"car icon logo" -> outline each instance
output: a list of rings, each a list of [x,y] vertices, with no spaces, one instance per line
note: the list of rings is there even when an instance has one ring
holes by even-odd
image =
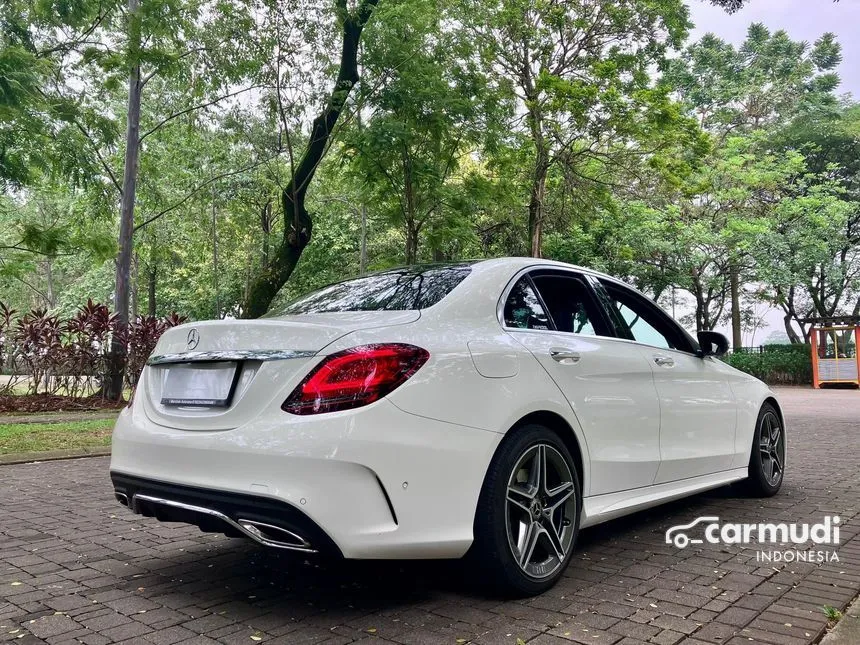
[[[190,350],[194,350],[198,346],[200,338],[199,332],[195,327],[189,330],[187,337],[187,348]]]
[[[671,527],[666,532],[666,544],[673,544],[680,549],[686,548],[690,544],[703,544],[703,539],[691,538],[685,532],[701,523],[712,523],[719,522],[719,517],[713,516],[706,516],[700,517],[690,523]]]

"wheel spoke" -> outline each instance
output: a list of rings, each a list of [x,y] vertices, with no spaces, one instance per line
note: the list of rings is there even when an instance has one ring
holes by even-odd
[[[539,525],[535,522],[531,522],[528,527],[522,549],[519,554],[519,563],[521,567],[525,567],[531,559],[541,531]]]
[[[781,473],[783,472],[783,468],[781,458],[775,449],[771,455],[771,459],[774,464],[775,468]]]
[[[529,530],[532,523],[530,517],[517,522],[517,527],[515,545],[515,555],[519,561],[520,554],[525,548],[527,539],[529,535]]]
[[[561,542],[561,540],[553,525],[552,521],[547,521],[548,526],[543,527],[543,533],[547,536],[547,540],[550,544],[559,562],[563,562],[565,555],[564,548]]]
[[[538,446],[533,465],[533,471],[534,479],[530,478],[530,483],[533,483],[535,490],[538,494],[546,492],[547,463],[545,446],[542,444]]]
[[[544,508],[554,511],[560,506],[569,500],[574,493],[575,489],[573,482],[567,482],[547,492],[547,499]]]
[[[534,499],[535,495],[533,490],[525,490],[512,485],[513,486],[508,486],[506,500],[529,515],[530,513],[530,502]]]

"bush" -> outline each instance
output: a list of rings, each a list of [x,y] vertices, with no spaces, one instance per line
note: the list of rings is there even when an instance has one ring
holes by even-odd
[[[188,318],[172,313],[163,319],[152,316],[138,317],[135,322],[130,325],[128,336],[128,355],[126,375],[127,384],[134,388],[147,360],[152,353],[161,335],[168,329],[183,323]]]
[[[754,376],[771,385],[794,385],[811,384],[812,378],[811,349],[809,345],[801,344],[774,344],[762,346],[761,351],[751,352],[735,352],[724,357],[725,362],[734,367]]]
[[[15,320],[13,311],[0,302],[0,372],[11,375],[8,381],[0,383],[0,394],[9,394],[24,380],[29,394],[61,394],[75,398],[91,396],[99,392],[109,373],[111,344],[117,339],[126,346],[127,356],[126,382],[129,387],[134,387],[146,361],[164,331],[183,322],[186,318],[173,314],[165,318],[139,317],[131,323],[123,336],[119,337],[117,318],[105,305],[89,301],[68,319],[61,319],[43,309],[33,309]]]

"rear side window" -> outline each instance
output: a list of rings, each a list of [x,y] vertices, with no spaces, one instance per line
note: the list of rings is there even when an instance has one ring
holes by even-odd
[[[511,290],[505,304],[504,313],[505,326],[513,328],[549,330],[550,326],[548,316],[531,284],[530,279],[526,276],[518,281]]]
[[[545,304],[558,331],[592,336],[605,335],[598,307],[592,298],[586,284],[578,278],[566,275],[550,274],[534,276],[534,282]]]
[[[384,311],[425,309],[439,302],[468,276],[471,271],[470,265],[459,265],[413,267],[390,270],[334,284],[301,297],[281,309],[270,311],[266,316],[275,316],[356,311]]]

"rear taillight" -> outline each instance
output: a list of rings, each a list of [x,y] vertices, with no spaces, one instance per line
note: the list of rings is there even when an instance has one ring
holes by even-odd
[[[299,384],[282,405],[282,409],[293,414],[304,415],[331,412],[357,408],[371,403],[385,396],[410,378],[429,358],[429,353],[422,348],[406,344],[374,344],[355,347],[330,355],[320,364]]]

